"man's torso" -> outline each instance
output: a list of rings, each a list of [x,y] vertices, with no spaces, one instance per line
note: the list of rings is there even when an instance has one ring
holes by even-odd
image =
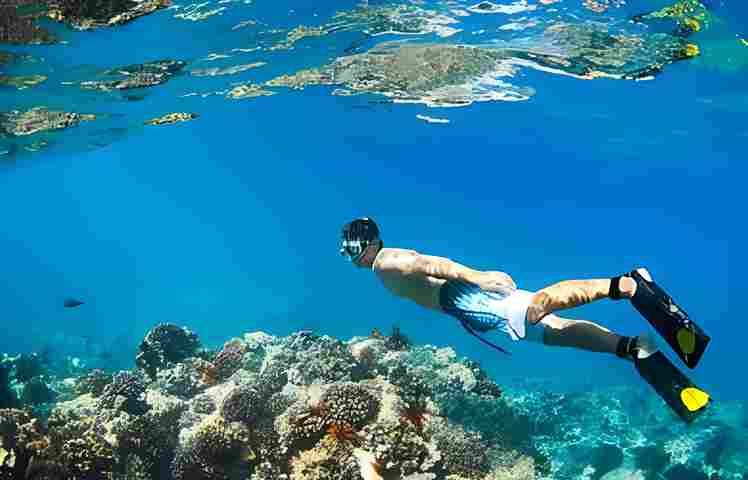
[[[380,267],[393,260],[403,260],[407,261],[408,257],[416,257],[417,251],[392,248],[384,248],[377,256],[372,268],[387,289],[395,295],[412,300],[425,307],[438,310],[442,310],[439,304],[439,291],[445,280],[421,274],[403,274],[398,271]]]

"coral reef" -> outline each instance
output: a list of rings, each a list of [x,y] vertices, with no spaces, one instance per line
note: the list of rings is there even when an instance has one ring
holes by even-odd
[[[15,370],[14,375],[16,380],[20,382],[25,382],[44,373],[40,358],[36,354],[32,353],[33,354],[21,354],[15,359],[13,363]]]
[[[176,112],[174,113],[170,113],[144,122],[145,125],[164,125],[171,124],[193,120],[199,116],[195,113]]]
[[[250,446],[249,430],[238,422],[228,422],[218,416],[206,418],[180,447],[174,459],[172,466],[172,473],[175,480],[206,480],[235,478],[236,473],[248,471],[249,461],[255,458]]]
[[[47,0],[48,9],[47,15],[50,19],[66,23],[77,30],[87,30],[95,28],[125,24],[139,17],[146,15],[170,5],[172,0]]]
[[[247,351],[247,347],[238,338],[226,343],[221,351],[216,354],[211,363],[215,366],[217,378],[220,381],[228,379],[232,375],[241,368],[244,355]]]
[[[14,408],[18,406],[18,400],[17,396],[10,386],[10,381],[11,365],[8,363],[0,363],[0,409]]]
[[[131,415],[139,415],[145,413],[149,407],[145,400],[146,387],[143,381],[137,375],[127,372],[120,372],[114,376],[112,383],[105,387],[99,400],[100,405],[104,408],[123,411]]]
[[[176,75],[186,66],[186,62],[175,60],[161,60],[151,62],[114,68],[102,72],[102,76],[110,77],[112,80],[92,80],[79,82],[80,88],[86,90],[95,90],[104,92],[146,88],[156,86],[167,82]]]
[[[56,400],[46,422],[23,410],[0,409],[0,479],[253,480],[358,480],[363,476],[417,480],[497,480],[655,478],[740,480],[747,460],[743,446],[748,436],[739,426],[745,416],[744,404],[718,407],[699,417],[701,428],[686,430],[657,399],[646,401],[631,387],[565,394],[532,383],[500,387],[475,362],[458,357],[454,350],[389,341],[379,333],[345,342],[306,331],[280,338],[257,332],[230,340],[217,352],[202,351],[194,333],[172,325],[159,325],[148,333],[138,354],[139,368],[110,375],[100,370],[82,371],[77,378],[51,379],[52,385],[69,385],[69,400]],[[41,373],[22,383],[11,378],[10,360],[5,359],[6,383],[22,389],[46,376]],[[18,406],[34,402],[22,395]]]
[[[159,370],[163,369],[197,354],[200,344],[196,334],[186,329],[170,324],[160,324],[149,331],[139,348],[139,352],[136,357],[136,365],[147,373],[154,380]]]
[[[14,110],[9,112],[0,113],[0,136],[3,134],[11,136],[26,136],[35,134],[40,132],[65,129],[75,126],[84,121],[96,120],[96,116],[91,114],[82,114],[71,112],[52,111],[40,106],[36,107],[24,112]]]
[[[77,395],[81,395],[90,394],[96,397],[100,396],[104,391],[105,388],[113,381],[113,377],[100,369],[95,369],[90,372],[82,376],[76,380],[74,390]]]
[[[57,40],[55,36],[47,30],[37,25],[37,19],[46,12],[45,5],[39,5],[38,0],[4,0],[0,6],[0,43],[19,44],[46,44],[55,43]]]

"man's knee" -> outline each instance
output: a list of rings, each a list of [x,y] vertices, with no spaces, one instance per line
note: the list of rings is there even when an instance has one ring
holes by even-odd
[[[573,320],[567,319],[552,314],[548,314],[543,318],[542,322],[544,326],[543,343],[550,346],[561,346],[565,345],[563,339],[565,330],[575,322]]]
[[[538,322],[550,314],[551,312],[547,307],[549,303],[549,295],[546,293],[541,291],[534,294],[527,310],[526,317],[527,321],[533,324]]]

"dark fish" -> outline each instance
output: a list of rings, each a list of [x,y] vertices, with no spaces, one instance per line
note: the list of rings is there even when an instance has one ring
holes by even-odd
[[[68,298],[64,300],[64,307],[67,308],[74,308],[84,304],[85,302],[72,298]]]

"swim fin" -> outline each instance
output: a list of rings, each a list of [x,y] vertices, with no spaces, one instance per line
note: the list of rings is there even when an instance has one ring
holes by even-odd
[[[655,283],[644,269],[635,270],[628,275],[637,282],[637,289],[631,301],[636,310],[647,320],[668,343],[687,366],[692,369],[697,366],[711,338],[696,324],[689,318],[688,314],[675,303],[670,296]]]
[[[647,353],[643,355],[637,355],[634,359],[635,366],[640,375],[651,385],[674,412],[686,423],[690,423],[703,413],[711,399],[708,394],[693,384],[682,372],[677,369],[661,351],[657,350],[652,353]]]

